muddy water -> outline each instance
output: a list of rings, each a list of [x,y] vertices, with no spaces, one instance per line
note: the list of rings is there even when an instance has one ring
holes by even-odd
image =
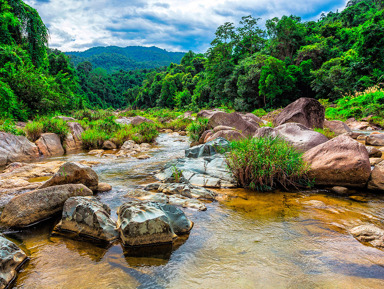
[[[185,209],[185,213],[196,223],[191,234],[178,242],[174,248],[158,248],[154,251],[149,250],[125,252],[119,244],[114,244],[108,248],[85,241],[76,241],[63,237],[50,235],[53,221],[24,232],[15,232],[10,235],[30,254],[31,260],[21,271],[15,283],[15,288],[384,288],[384,251],[361,244],[348,234],[348,228],[365,223],[383,224],[384,216],[384,197],[361,193],[348,197],[339,197],[324,192],[256,193],[239,190],[219,190],[220,196],[219,201],[207,204],[208,210],[204,212]],[[108,182],[114,187],[113,191],[99,195],[99,199],[111,207],[115,219],[117,207],[127,199],[123,196],[138,185],[154,181],[153,173],[171,159],[181,156],[188,144],[180,138],[163,135],[159,137],[159,150],[153,153],[151,159],[141,160],[101,159],[101,164],[94,167],[103,182]],[[82,154],[65,157],[69,160],[99,160],[94,157]]]

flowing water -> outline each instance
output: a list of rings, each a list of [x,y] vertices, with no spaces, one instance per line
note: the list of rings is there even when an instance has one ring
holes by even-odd
[[[55,222],[51,221],[37,227],[8,235],[30,255],[30,260],[21,270],[15,283],[15,288],[299,288],[384,288],[384,251],[360,243],[348,234],[348,228],[367,223],[382,224],[384,217],[384,197],[360,192],[348,197],[335,196],[324,191],[257,193],[238,189],[234,190],[218,190],[219,201],[206,204],[208,209],[204,213],[185,208],[186,214],[195,224],[189,236],[179,239],[173,248],[165,247],[124,250],[118,242],[107,248],[88,241],[75,240],[50,234]],[[158,138],[159,147],[149,160],[100,159],[85,154],[81,154],[58,158],[73,161],[83,159],[102,162],[95,169],[100,177],[100,181],[113,185],[113,191],[98,195],[99,199],[111,207],[113,218],[117,219],[115,210],[128,199],[124,196],[139,185],[154,181],[154,173],[163,167],[167,161],[182,156],[188,145],[182,137],[163,135]]]

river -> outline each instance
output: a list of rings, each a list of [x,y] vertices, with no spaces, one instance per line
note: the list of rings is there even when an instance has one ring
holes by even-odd
[[[14,288],[250,288],[384,288],[384,251],[361,244],[348,233],[348,228],[367,223],[382,224],[384,217],[384,196],[358,192],[352,196],[337,196],[323,191],[256,193],[240,189],[230,190],[217,190],[219,196],[218,201],[206,204],[208,211],[201,212],[190,209],[183,209],[195,224],[189,236],[179,239],[173,248],[162,247],[152,251],[148,248],[127,251],[118,243],[107,247],[87,241],[73,240],[66,237],[50,235],[55,221],[50,221],[32,228],[7,235],[29,254],[31,260],[20,270]],[[169,160],[184,156],[184,150],[189,146],[185,137],[161,134],[158,139],[158,148],[148,160],[98,158],[84,153],[52,159],[74,161],[78,160],[101,161],[94,169],[98,173],[101,182],[106,182],[114,186],[112,191],[98,195],[99,199],[111,207],[113,219],[117,219],[116,209],[127,200],[126,194],[140,185],[155,181],[154,174]]]

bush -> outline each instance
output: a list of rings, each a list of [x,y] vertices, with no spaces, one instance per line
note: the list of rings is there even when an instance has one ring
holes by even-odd
[[[336,136],[336,134],[328,128],[321,129],[319,128],[314,128],[314,131],[318,132],[322,134],[328,138],[329,139],[335,138]]]
[[[82,133],[81,138],[83,143],[83,147],[86,149],[95,149],[102,148],[103,143],[111,137],[106,133],[96,128],[97,129],[91,129],[87,130]]]
[[[85,110],[80,110],[75,112],[73,115],[74,118],[79,120],[83,120],[85,118],[91,121],[99,120],[114,116],[113,115],[113,112],[109,110],[97,110],[83,109]]]
[[[16,135],[25,135],[25,132],[21,129],[17,129],[17,128],[13,120],[11,119],[0,119],[0,131],[13,134]]]
[[[181,118],[173,120],[169,123],[164,124],[164,128],[175,130],[186,130],[186,129],[193,121],[192,119],[186,118]]]
[[[97,128],[100,130],[110,134],[111,133],[113,133],[117,131],[121,128],[121,125],[115,122],[115,117],[113,116],[108,116],[108,117],[94,121],[89,124],[92,128]]]
[[[267,191],[279,188],[287,189],[292,188],[307,187],[311,185],[307,176],[307,166],[302,159],[302,154],[296,150],[285,141],[278,138],[273,138],[267,137],[265,138],[252,138],[231,142],[230,148],[226,155],[227,165],[234,175],[239,186],[259,191]]]
[[[121,147],[124,143],[130,139],[132,139],[132,135],[134,134],[133,127],[132,125],[123,125],[118,131],[114,133],[112,138],[111,141],[112,141],[118,146],[116,147]]]
[[[198,141],[203,133],[208,129],[208,125],[209,119],[203,118],[198,118],[198,119],[190,124],[187,128],[188,134],[192,142],[193,141]]]
[[[32,142],[34,142],[38,139],[39,139],[44,130],[43,123],[36,121],[31,122],[27,123],[25,128],[27,136]]]
[[[133,131],[132,140],[139,144],[144,143],[150,143],[154,141],[159,134],[157,125],[154,123],[150,123],[144,122],[137,126],[133,127]]]
[[[260,108],[261,109],[257,109],[252,112],[254,114],[259,117],[261,117],[265,115],[267,115],[267,113],[264,109]]]
[[[48,133],[53,133],[57,134],[60,138],[61,142],[63,142],[70,131],[68,126],[67,123],[63,119],[51,118],[45,117],[47,118],[43,118],[38,122],[41,122],[43,126],[43,132]]]

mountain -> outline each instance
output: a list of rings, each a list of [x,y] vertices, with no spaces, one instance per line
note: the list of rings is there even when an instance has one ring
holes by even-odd
[[[157,68],[163,66],[167,66],[172,63],[180,63],[181,60],[185,53],[181,52],[169,52],[163,49],[156,47],[129,46],[124,48],[115,46],[110,46],[106,47],[95,47],[82,52],[64,52],[71,58],[71,62],[76,66],[81,62],[88,61],[92,63],[94,69],[99,67],[105,69],[109,72],[124,70],[146,69]]]

